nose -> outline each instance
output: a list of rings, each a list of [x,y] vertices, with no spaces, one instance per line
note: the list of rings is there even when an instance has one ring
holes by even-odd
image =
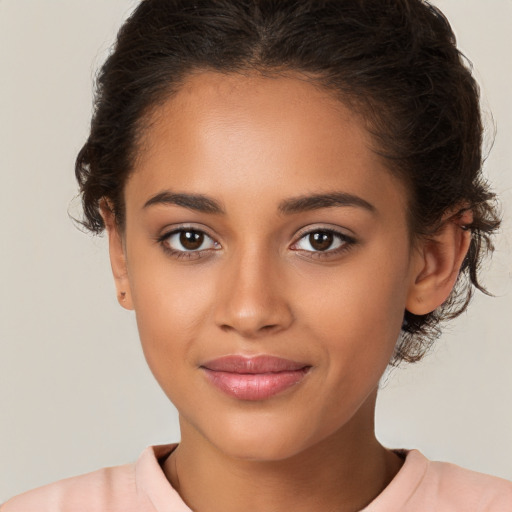
[[[260,251],[255,249],[243,251],[226,260],[219,284],[215,312],[215,322],[223,331],[233,331],[245,338],[259,338],[265,335],[282,331],[288,328],[293,323],[293,314],[289,303],[286,298],[287,294],[286,284],[277,262],[271,262],[272,258]]]

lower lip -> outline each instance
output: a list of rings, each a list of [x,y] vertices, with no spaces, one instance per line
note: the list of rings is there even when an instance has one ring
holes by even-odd
[[[203,368],[204,372],[210,383],[226,394],[240,400],[249,400],[253,401],[264,400],[283,392],[288,389],[296,385],[303,380],[309,368],[308,367],[298,370],[271,373],[247,374],[208,370],[208,368]]]

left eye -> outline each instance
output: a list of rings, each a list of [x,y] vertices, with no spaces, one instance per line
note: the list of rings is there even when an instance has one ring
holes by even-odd
[[[193,252],[216,248],[217,245],[215,241],[205,233],[201,231],[190,229],[182,229],[174,232],[165,237],[164,243],[173,251],[186,252]]]
[[[349,237],[330,230],[317,230],[305,234],[294,246],[298,249],[313,252],[319,252],[334,251],[344,246],[350,242]]]

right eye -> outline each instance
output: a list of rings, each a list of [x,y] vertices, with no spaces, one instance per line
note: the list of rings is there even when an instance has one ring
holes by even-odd
[[[200,257],[204,251],[215,250],[221,246],[203,231],[190,228],[181,228],[172,231],[162,236],[159,240],[165,250],[173,256],[180,258]]]

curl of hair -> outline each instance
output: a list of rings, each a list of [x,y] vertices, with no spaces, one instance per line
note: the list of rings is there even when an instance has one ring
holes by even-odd
[[[472,209],[471,244],[453,293],[443,305],[427,315],[417,316],[405,311],[402,333],[391,364],[419,361],[439,334],[441,322],[454,318],[467,308],[474,287],[485,292],[478,279],[479,268],[484,255],[492,250],[491,236],[500,224],[495,197],[482,175],[482,124],[479,103],[479,89],[471,73],[471,66],[457,49],[455,37],[444,15],[425,0],[143,0],[120,30],[113,51],[101,69],[97,79],[95,105],[89,138],[77,156],[75,170],[81,193],[84,213],[82,224],[94,233],[102,232],[104,225],[99,209],[101,201],[107,197],[121,229],[124,225],[123,188],[136,160],[138,147],[151,112],[174,93],[192,72],[208,70],[224,73],[255,71],[265,74],[297,72],[330,91],[362,115],[375,143],[375,150],[382,156],[390,171],[402,179],[409,191],[408,216],[412,237],[433,235],[445,211]]]

